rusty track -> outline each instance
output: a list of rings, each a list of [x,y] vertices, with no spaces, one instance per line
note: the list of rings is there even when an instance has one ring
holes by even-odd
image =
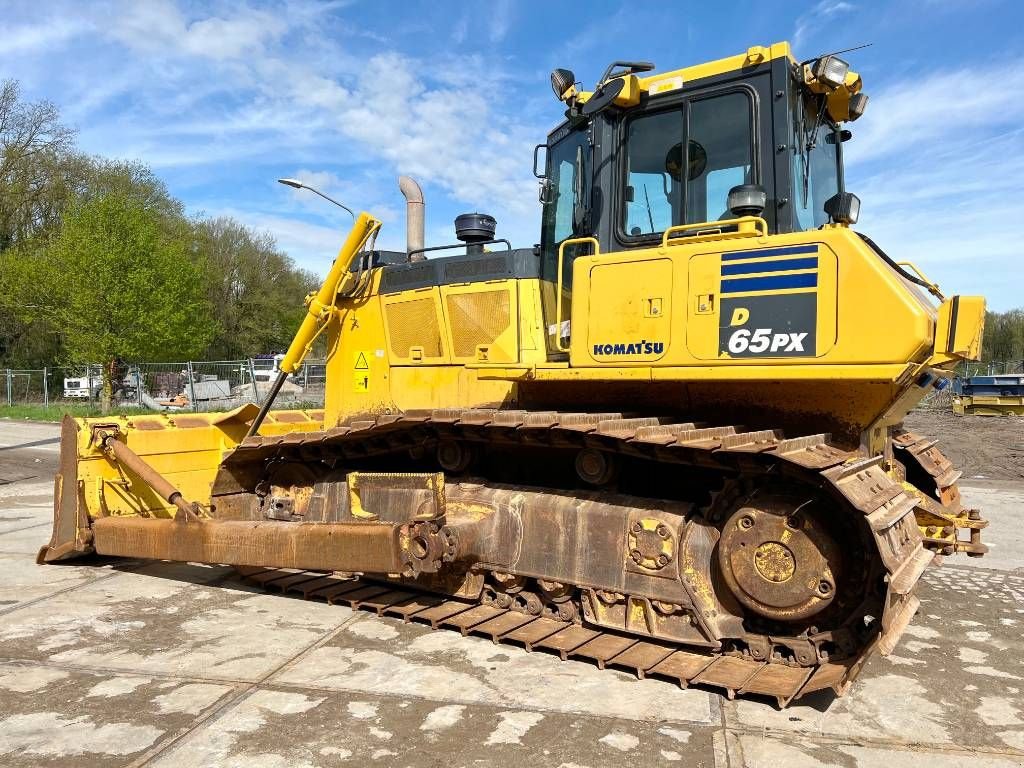
[[[411,591],[399,585],[309,571],[282,569],[236,568],[246,581],[265,589],[301,595],[305,599],[318,599],[401,619],[428,624],[432,629],[452,628],[463,634],[490,637],[493,642],[520,645],[528,651],[544,651],[558,654],[563,661],[574,659],[593,661],[600,668],[612,667],[631,671],[641,678],[650,677],[674,681],[684,688],[692,684],[723,689],[730,700],[738,694],[773,697],[782,708],[798,697],[831,687],[843,693],[857,660],[803,667],[758,661],[748,658],[697,650],[682,650],[674,645],[545,617],[533,616],[476,602]]]
[[[935,552],[926,548],[914,516],[920,500],[885,472],[882,456],[866,457],[834,445],[825,434],[786,439],[778,429],[747,432],[736,426],[708,427],[661,418],[624,418],[621,414],[564,413],[472,409],[410,412],[357,422],[320,432],[247,438],[225,460],[226,468],[289,457],[309,463],[323,462],[332,467],[383,455],[428,449],[447,441],[472,444],[574,448],[718,470],[733,476],[776,477],[808,486],[831,497],[864,525],[874,544],[875,573],[885,594],[874,601],[874,632],[858,641],[860,646],[840,659],[818,654],[808,658],[780,656],[765,635],[765,646],[734,650],[681,649],[677,644],[475,602],[410,592],[405,585],[381,585],[310,572],[250,571],[250,580],[311,596],[428,623],[433,627],[451,626],[465,633],[484,634],[495,640],[558,652],[562,658],[591,658],[601,666],[625,667],[639,674],[673,679],[682,685],[701,684],[725,689],[727,694],[771,695],[782,706],[805,694],[830,688],[842,696],[874,650],[889,654],[920,604],[913,590]]]

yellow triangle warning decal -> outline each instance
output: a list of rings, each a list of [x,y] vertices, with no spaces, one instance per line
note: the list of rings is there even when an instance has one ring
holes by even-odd
[[[369,366],[365,352],[359,352],[357,355],[354,367],[355,370],[369,370]]]

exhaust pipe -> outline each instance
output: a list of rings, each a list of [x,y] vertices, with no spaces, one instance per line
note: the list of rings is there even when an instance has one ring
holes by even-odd
[[[412,252],[424,248],[424,199],[420,185],[412,178],[404,175],[399,177],[399,188],[406,200],[407,216],[407,253],[410,261],[422,261],[427,259],[421,252],[412,256]]]

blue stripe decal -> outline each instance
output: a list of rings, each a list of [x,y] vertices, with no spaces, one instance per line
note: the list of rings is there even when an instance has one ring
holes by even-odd
[[[742,251],[722,253],[721,258],[723,261],[728,260],[734,260],[752,258],[756,258],[817,253],[818,249],[818,244],[805,245],[748,251]]]
[[[743,264],[721,265],[721,276],[747,274],[765,272],[776,272],[790,270],[817,269],[818,263],[818,257],[813,257],[766,262],[756,262]]]
[[[817,286],[817,273],[808,274],[785,275],[721,280],[721,293],[729,293],[815,287]]]

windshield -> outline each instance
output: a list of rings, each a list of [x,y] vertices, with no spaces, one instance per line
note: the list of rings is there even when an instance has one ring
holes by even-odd
[[[821,112],[822,106],[815,97],[805,97],[798,90],[793,97],[798,102],[793,108],[793,179],[797,229],[805,230],[817,228],[830,220],[824,209],[825,202],[840,191],[840,176],[839,171],[841,159],[838,128]]]

